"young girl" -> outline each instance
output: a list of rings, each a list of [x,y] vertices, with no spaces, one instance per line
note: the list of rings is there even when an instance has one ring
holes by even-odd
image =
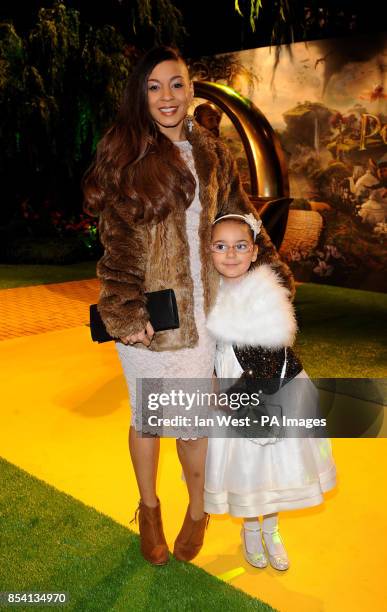
[[[291,416],[308,401],[311,406],[317,406],[317,391],[307,376],[291,348],[297,328],[289,292],[270,265],[258,262],[261,224],[253,215],[226,214],[217,217],[213,224],[211,247],[213,262],[223,280],[214,306],[208,315],[207,326],[217,341],[215,367],[218,378],[238,378],[243,375],[282,380],[281,398],[284,410]],[[289,560],[278,529],[278,511],[309,507],[323,502],[322,493],[332,488],[336,478],[329,440],[313,438],[264,438],[246,439],[238,438],[216,439],[209,439],[206,467],[205,494],[205,509],[207,513],[221,514],[225,513],[245,518],[241,534],[245,558],[253,566],[263,568],[267,566],[267,555],[272,566],[278,570],[288,570]],[[259,519],[263,515],[262,529]]]

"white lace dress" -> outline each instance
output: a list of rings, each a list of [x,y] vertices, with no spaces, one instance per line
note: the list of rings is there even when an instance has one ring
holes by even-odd
[[[187,141],[176,142],[184,159],[196,180],[196,187],[194,199],[186,212],[186,218],[187,234],[190,252],[190,265],[194,288],[194,315],[199,337],[198,345],[193,348],[187,348],[174,351],[154,351],[140,350],[135,347],[116,342],[116,346],[124,372],[130,396],[132,409],[131,424],[135,426],[137,405],[136,390],[137,379],[148,378],[156,378],[160,379],[173,378],[211,379],[214,367],[215,349],[215,341],[206,328],[205,323],[203,288],[201,278],[201,266],[199,250],[199,237],[198,233],[201,210],[201,204],[199,198],[199,183],[194,163],[191,144]]]

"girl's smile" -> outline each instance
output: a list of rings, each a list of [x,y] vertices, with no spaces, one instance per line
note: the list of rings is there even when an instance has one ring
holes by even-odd
[[[250,229],[247,223],[236,221],[228,218],[228,220],[220,221],[213,226],[212,235],[211,252],[214,265],[217,271],[229,282],[234,282],[239,280],[247,274],[252,262],[256,261],[258,253],[258,247],[253,242]]]

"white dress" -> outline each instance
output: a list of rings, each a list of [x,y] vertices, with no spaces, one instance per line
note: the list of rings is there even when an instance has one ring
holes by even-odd
[[[199,197],[199,184],[192,153],[192,146],[187,140],[175,143],[180,150],[182,156],[192,173],[196,181],[196,187],[194,199],[186,212],[186,219],[187,235],[190,253],[190,266],[194,289],[194,315],[199,338],[198,344],[193,348],[186,348],[174,351],[150,351],[138,349],[134,346],[125,345],[120,342],[116,342],[116,346],[125,376],[131,401],[132,414],[130,423],[135,426],[137,405],[136,388],[138,379],[147,378],[167,379],[174,378],[211,379],[213,373],[216,342],[207,329],[205,325],[204,300],[201,276],[201,265],[199,247],[199,237],[198,233],[201,210],[201,205]]]
[[[334,487],[336,482],[336,472],[329,439],[313,438],[257,438],[253,440],[242,438],[209,438],[208,443],[205,486],[205,511],[214,514],[226,513],[239,517],[255,517],[282,511],[309,507],[323,503],[323,493]],[[295,409],[305,402],[316,406],[318,392],[303,370],[281,390],[284,406],[291,407],[290,416],[297,416]],[[254,277],[250,278],[235,288],[234,296],[237,302],[233,303],[221,288],[217,297],[218,315],[222,315],[223,323],[227,320],[228,324],[223,334],[238,333],[237,303],[244,304],[249,298],[244,291],[250,295]],[[218,378],[238,379],[243,371],[235,355],[231,341],[218,338],[215,367]],[[273,311],[278,318],[281,296],[275,296],[276,290],[267,286],[267,294],[272,296],[273,302],[269,304],[265,315],[258,292],[251,307],[246,333],[251,337],[264,317],[269,330]],[[270,282],[274,279],[266,279],[256,271],[257,283]],[[214,325],[221,327],[217,316]],[[246,316],[240,324],[245,325]],[[279,318],[275,321],[280,328]],[[306,380],[300,384],[300,377]],[[257,336],[263,332],[257,330]]]

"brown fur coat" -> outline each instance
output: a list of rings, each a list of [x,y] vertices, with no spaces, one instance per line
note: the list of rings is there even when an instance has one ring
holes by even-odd
[[[124,204],[105,206],[101,214],[99,227],[100,237],[105,251],[97,266],[97,275],[101,281],[101,290],[98,309],[109,333],[114,337],[123,337],[143,330],[148,320],[144,292],[170,288],[175,290],[181,328],[156,333],[149,349],[157,351],[170,350],[196,346],[198,336],[194,318],[193,283],[190,272],[188,243],[184,208],[173,210],[166,219],[156,224],[133,224]],[[237,168],[226,145],[195,123],[193,130],[186,135],[192,145],[195,164],[198,176],[202,209],[199,228],[200,250],[205,313],[213,305],[218,284],[218,274],[213,267],[209,248],[212,222],[218,213],[243,213],[255,211],[242,188]],[[290,290],[294,290],[292,275],[286,265],[282,263],[266,232],[262,229],[259,239],[259,263],[270,263],[279,273]]]

